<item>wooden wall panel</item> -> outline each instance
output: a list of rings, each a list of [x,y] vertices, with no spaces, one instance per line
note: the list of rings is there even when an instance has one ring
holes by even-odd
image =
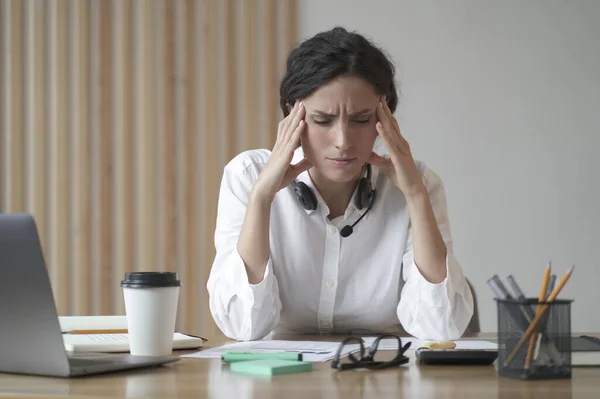
[[[280,115],[277,89],[288,50],[296,43],[295,0],[198,0],[88,0],[0,0],[0,212],[31,212],[37,221],[59,315],[94,315],[125,314],[119,283],[126,271],[161,270],[178,271],[183,281],[177,327],[190,333],[209,334],[215,330],[208,308],[206,283],[214,255],[213,237],[220,180],[224,164],[239,152],[254,147],[272,148]]]

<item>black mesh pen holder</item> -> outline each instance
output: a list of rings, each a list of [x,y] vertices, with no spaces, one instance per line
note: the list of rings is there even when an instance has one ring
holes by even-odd
[[[497,299],[498,331],[498,373],[502,376],[519,379],[548,379],[571,378],[572,371],[571,354],[571,306],[572,300],[556,300],[552,302],[539,302],[533,297],[522,301]],[[538,306],[544,311],[541,317],[535,317]],[[532,321],[539,320],[534,328],[530,328]],[[526,336],[529,329],[532,333]]]

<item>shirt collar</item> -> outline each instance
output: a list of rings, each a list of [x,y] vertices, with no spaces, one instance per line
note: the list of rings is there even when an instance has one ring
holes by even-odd
[[[318,204],[317,208],[314,210],[309,210],[302,208],[309,215],[318,210],[326,217],[329,213],[329,209],[327,205],[311,179],[308,171],[304,171],[295,179],[299,182],[303,182],[310,188],[317,198]],[[350,211],[354,210],[355,211],[362,215],[367,211],[368,207],[365,207],[359,210],[355,203],[357,192],[356,188],[350,200],[349,206],[344,215],[348,216]],[[296,164],[304,158],[302,147],[298,147],[295,151],[293,157],[292,164]],[[379,173],[379,169],[372,165],[371,186],[375,189]]]

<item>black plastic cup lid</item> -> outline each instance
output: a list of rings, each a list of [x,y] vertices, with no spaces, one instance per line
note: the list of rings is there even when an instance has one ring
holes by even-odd
[[[146,288],[169,287],[177,287],[181,286],[181,282],[177,277],[177,273],[171,272],[133,272],[129,273],[126,273],[124,279],[121,283],[121,287],[128,288]]]

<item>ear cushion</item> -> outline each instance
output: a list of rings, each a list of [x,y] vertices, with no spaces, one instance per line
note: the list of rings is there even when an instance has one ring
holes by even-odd
[[[370,206],[373,199],[373,191],[371,186],[371,182],[369,178],[361,178],[358,184],[357,190],[357,194],[355,199],[355,203],[358,209],[362,209],[366,207]]]
[[[298,199],[302,205],[306,210],[316,210],[318,203],[318,199],[309,187],[305,183],[294,180],[292,182],[292,186],[296,195]]]

